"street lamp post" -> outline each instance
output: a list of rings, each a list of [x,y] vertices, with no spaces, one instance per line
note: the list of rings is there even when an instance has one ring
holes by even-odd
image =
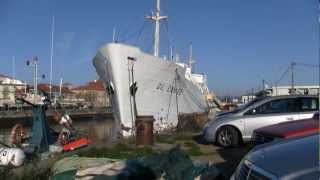
[[[33,68],[33,83],[34,89],[33,102],[36,103],[36,98],[38,94],[38,86],[37,88],[38,84],[38,57],[35,57],[31,60],[27,60],[26,65],[28,66],[32,66]],[[40,76],[44,79],[45,77],[45,75]]]
[[[38,63],[38,59],[39,58],[35,57],[31,60],[27,60],[26,65],[28,66],[32,66],[33,68],[33,88],[34,86],[33,90],[34,88],[33,98],[33,102],[36,103],[36,97],[38,93],[37,90],[37,80],[38,68],[37,61]]]

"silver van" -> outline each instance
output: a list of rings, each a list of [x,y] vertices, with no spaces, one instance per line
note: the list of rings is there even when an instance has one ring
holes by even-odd
[[[293,95],[286,96],[281,96],[267,97],[254,100],[246,105],[235,110],[224,114],[219,115],[215,118],[207,122],[203,129],[203,137],[206,142],[215,143],[223,147],[228,147],[237,145],[242,142],[250,141],[254,130],[266,126],[288,121],[311,118],[314,113],[318,111],[319,104],[317,96]]]

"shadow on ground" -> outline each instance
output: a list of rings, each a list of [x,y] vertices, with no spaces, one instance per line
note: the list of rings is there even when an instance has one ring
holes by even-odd
[[[222,148],[210,143],[205,142],[201,134],[198,134],[193,137],[193,139],[197,144],[212,146],[212,154],[215,154],[221,157],[224,161],[225,162],[212,162],[215,166],[220,172],[219,176],[216,179],[222,180],[227,179],[229,180],[231,175],[233,174],[241,160],[250,150],[251,146],[244,144],[239,145],[238,147],[226,148]]]

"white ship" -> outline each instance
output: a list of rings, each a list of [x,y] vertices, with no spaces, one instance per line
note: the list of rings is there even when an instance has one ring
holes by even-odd
[[[160,21],[168,18],[165,16],[160,16],[160,0],[156,1],[156,11],[155,15],[148,17],[155,23],[154,46],[154,54],[152,55],[143,52],[137,47],[119,43],[108,43],[101,48],[93,59],[93,63],[100,78],[103,82],[109,95],[118,129],[127,129],[127,131],[120,132],[124,135],[131,135],[134,131],[135,118],[138,116],[149,115],[153,116],[155,120],[155,130],[161,130],[174,127],[178,124],[178,115],[189,113],[204,112],[208,111],[208,105],[206,99],[206,95],[208,92],[205,75],[192,73],[191,65],[192,55],[189,58],[189,64],[178,63],[172,60],[163,59],[159,57],[159,33]]]

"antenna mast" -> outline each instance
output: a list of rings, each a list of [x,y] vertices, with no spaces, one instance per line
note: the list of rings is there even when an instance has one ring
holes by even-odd
[[[152,16],[147,16],[148,19],[150,19],[155,22],[155,26],[154,39],[154,56],[158,57],[159,55],[160,35],[160,21],[168,18],[168,16],[160,16],[160,0],[156,0],[156,12],[154,16],[152,12]]]

